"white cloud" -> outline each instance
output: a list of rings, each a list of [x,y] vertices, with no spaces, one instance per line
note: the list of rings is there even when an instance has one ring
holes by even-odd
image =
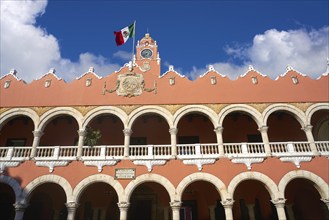
[[[36,18],[44,13],[47,5],[47,1],[34,0],[30,1],[0,1],[1,15],[1,33],[0,37],[1,43],[1,56],[0,71],[1,75],[8,73],[10,69],[15,68],[18,72],[18,76],[28,82],[38,78],[48,72],[50,68],[55,67],[57,75],[69,81],[81,75],[87,71],[91,65],[95,68],[96,73],[102,73],[102,75],[106,75],[121,67],[117,64],[111,64],[105,57],[96,55],[89,53],[81,53],[78,62],[72,62],[71,60],[61,57],[60,48],[58,41],[53,35],[47,33],[44,29],[36,26]]]
[[[285,72],[288,65],[292,66],[295,69],[313,78],[316,78],[325,72],[327,67],[326,62],[328,56],[329,58],[329,26],[314,30],[301,29],[285,31],[279,31],[275,29],[267,30],[264,34],[260,34],[255,36],[251,45],[243,46],[240,45],[232,47],[225,48],[226,52],[230,55],[243,61],[243,64],[239,66],[231,63],[215,63],[213,64],[216,70],[231,78],[235,78],[245,73],[248,69],[248,65],[253,65],[255,69],[265,75],[275,78]]]
[[[132,57],[132,53],[126,51],[122,51],[120,50],[113,54],[113,57],[116,57],[126,61],[130,61]]]

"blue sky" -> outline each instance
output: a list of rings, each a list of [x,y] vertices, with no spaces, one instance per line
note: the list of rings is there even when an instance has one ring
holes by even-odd
[[[204,73],[209,65],[213,65],[218,72],[233,79],[245,73],[250,65],[263,74],[275,78],[285,72],[288,64],[301,73],[316,78],[327,71],[329,20],[329,1],[314,0],[310,1],[210,1],[89,1],[85,0],[75,1],[52,0],[48,1],[7,1],[1,0],[1,61],[0,72],[2,77],[13,68],[17,69],[19,77],[28,82],[45,74],[51,68],[55,68],[58,76],[70,81],[86,72],[89,66],[94,66],[97,75],[104,76],[118,69],[129,60],[132,49],[132,40],[119,47],[115,44],[113,32],[121,29],[136,20],[136,40],[141,39],[147,31],[158,43],[163,73],[168,70],[168,65],[173,65],[176,71],[193,79]]]

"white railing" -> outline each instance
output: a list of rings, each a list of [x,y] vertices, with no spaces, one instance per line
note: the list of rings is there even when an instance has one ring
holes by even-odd
[[[302,154],[311,154],[312,152],[309,142],[271,142],[273,143],[269,143],[272,154],[272,155],[277,156],[275,155],[280,155],[284,154],[289,155],[293,154],[297,155]]]
[[[321,155],[329,156],[329,141],[316,141],[315,144],[318,151]]]
[[[101,146],[91,146],[93,147],[85,146],[83,148],[82,155],[82,159],[91,159],[95,160],[100,159],[105,159],[122,158],[124,155],[124,146],[107,146],[103,145]]]
[[[177,153],[178,157],[182,158],[182,157],[186,158],[191,157],[219,157],[219,152],[218,145],[217,143],[215,144],[178,144],[177,147]]]
[[[264,156],[265,152],[264,144],[262,143],[226,143],[228,144],[223,144],[224,150],[224,154],[229,157],[236,156],[246,156],[250,155],[252,156],[259,155]]]
[[[35,160],[75,160],[77,156],[77,150],[78,150],[77,146],[40,146],[42,147],[37,147],[36,150]]]
[[[154,158],[170,158],[171,156],[171,145],[131,145],[129,148],[129,154],[130,158]]]
[[[0,160],[29,160],[31,155],[32,149],[32,147],[0,147]]]

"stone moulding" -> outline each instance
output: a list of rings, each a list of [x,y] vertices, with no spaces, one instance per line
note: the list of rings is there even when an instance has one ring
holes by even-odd
[[[37,166],[46,167],[50,168],[49,169],[49,172],[52,173],[54,169],[54,167],[61,167],[66,166],[68,165],[70,161],[66,161],[62,160],[63,161],[37,161],[35,162]]]
[[[20,165],[21,161],[0,161],[0,174],[2,174],[7,167],[16,167]]]
[[[157,165],[160,166],[165,165],[167,161],[168,160],[160,159],[145,159],[143,160],[135,160],[132,162],[136,165],[143,165],[147,167],[149,173],[150,172],[151,172],[153,168],[153,166]]]
[[[203,167],[203,165],[210,164],[214,164],[216,160],[215,158],[199,158],[195,159],[184,159],[182,160],[185,165],[195,165],[197,166],[199,171],[201,171]]]
[[[283,162],[291,162],[295,164],[297,168],[300,168],[301,165],[299,164],[302,162],[308,162],[312,160],[312,156],[289,156],[284,157],[280,157],[280,160]]]
[[[230,160],[234,163],[241,163],[246,165],[248,170],[251,170],[252,166],[252,164],[257,163],[262,163],[264,161],[265,157],[265,156],[263,157],[247,157],[233,158]]]
[[[98,172],[102,172],[104,166],[113,166],[117,164],[119,160],[86,160],[84,161],[83,161],[86,166],[96,166],[98,168]]]

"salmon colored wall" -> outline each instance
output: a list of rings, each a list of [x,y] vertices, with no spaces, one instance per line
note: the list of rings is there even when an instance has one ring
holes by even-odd
[[[20,138],[26,139],[26,146],[32,146],[33,140],[33,134],[32,132],[34,129],[33,121],[28,117],[19,117],[13,119],[9,121],[5,124],[4,125],[0,132],[0,146],[5,146],[8,139],[22,139]]]
[[[226,77],[222,77],[214,72],[210,72],[205,76],[194,81],[191,81],[186,78],[182,78],[173,71],[167,73],[159,79],[160,73],[156,74],[153,70],[145,73],[136,68],[132,71],[143,74],[146,88],[152,88],[155,80],[157,83],[157,90],[156,94],[144,91],[140,96],[128,98],[128,97],[118,96],[115,92],[102,94],[105,81],[108,89],[114,89],[116,84],[117,75],[129,72],[128,67],[124,67],[119,71],[99,79],[92,73],[89,73],[78,79],[68,83],[58,79],[51,74],[46,75],[40,79],[27,84],[18,80],[10,74],[4,77],[0,81],[0,101],[1,99],[0,107],[46,106],[109,105],[148,104],[191,104],[214,103],[242,103],[309,102],[329,102],[329,96],[328,90],[329,76],[322,76],[319,80],[314,80],[308,77],[303,77],[293,70],[289,71],[286,75],[275,80],[260,76],[256,71],[250,71],[246,76],[241,77],[236,80],[231,80]],[[217,85],[211,85],[210,80],[211,76],[216,76],[217,80]],[[292,84],[291,76],[297,76],[299,80],[299,84]],[[89,88],[84,85],[87,78],[92,78],[92,84]],[[252,76],[258,76],[258,84],[254,85],[251,81]],[[45,80],[52,80],[51,85],[48,89],[44,87]],[[7,80],[11,80],[11,84],[8,89],[4,89],[4,84]],[[169,85],[169,77],[175,77],[175,85]]]

